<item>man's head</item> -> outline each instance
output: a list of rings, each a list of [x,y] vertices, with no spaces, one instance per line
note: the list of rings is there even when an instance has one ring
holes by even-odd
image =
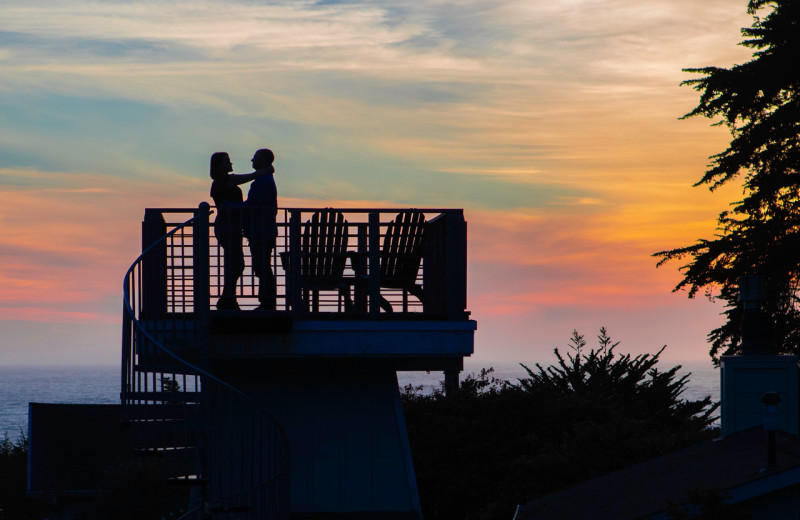
[[[269,149],[258,149],[255,153],[252,159],[252,164],[254,169],[260,169],[265,168],[271,165],[274,160],[274,156],[273,152]]]

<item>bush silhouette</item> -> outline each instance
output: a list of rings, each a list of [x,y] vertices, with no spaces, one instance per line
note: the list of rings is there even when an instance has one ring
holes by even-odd
[[[690,402],[680,398],[689,376],[677,377],[678,366],[662,372],[656,368],[661,352],[636,356],[619,355],[605,329],[600,329],[599,347],[587,350],[585,338],[575,331],[566,357],[555,348],[556,364],[528,370],[528,376],[514,383],[495,379],[491,368],[466,377],[457,391],[447,397],[441,390],[425,396],[418,388],[406,387],[402,394],[425,520],[455,519],[512,519],[516,505],[594,477],[713,437],[713,413],[717,407],[709,398]]]

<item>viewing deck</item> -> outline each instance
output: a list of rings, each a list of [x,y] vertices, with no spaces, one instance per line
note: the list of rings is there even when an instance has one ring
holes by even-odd
[[[237,284],[236,296],[240,310],[216,310],[223,289],[225,253],[212,230],[216,210],[203,204],[197,209],[146,209],[143,225],[143,250],[155,243],[142,262],[138,276],[138,308],[143,324],[158,339],[170,344],[177,354],[191,356],[198,334],[207,336],[212,359],[302,358],[317,359],[347,358],[381,359],[400,370],[460,370],[463,357],[472,354],[475,322],[468,317],[466,291],[466,223],[461,209],[381,209],[279,208],[277,215],[277,238],[270,260],[275,279],[276,299],[275,310],[258,309],[258,283],[246,237],[243,242],[244,270]],[[241,209],[243,219],[253,218]],[[194,216],[192,224],[180,226]],[[165,241],[158,240],[172,231]]]
[[[467,311],[466,226],[462,210],[293,208],[274,211],[237,208],[220,214],[205,203],[196,209],[146,209],[142,232],[143,251],[126,272],[123,302],[121,397],[134,451],[159,457],[171,481],[195,487],[190,511],[181,518],[231,518],[231,512],[243,520],[306,518],[422,518],[396,371],[443,371],[445,392],[457,391],[464,357],[472,354],[476,324]],[[242,229],[261,242],[273,274],[268,277],[256,249],[256,268],[248,240],[237,242]]]

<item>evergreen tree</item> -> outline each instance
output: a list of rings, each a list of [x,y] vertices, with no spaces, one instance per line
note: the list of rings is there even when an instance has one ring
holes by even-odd
[[[705,185],[711,190],[740,178],[743,186],[743,198],[719,216],[715,238],[698,240],[694,245],[655,253],[660,259],[658,266],[669,260],[689,260],[680,268],[684,277],[674,290],[688,289],[690,299],[700,291],[725,303],[725,323],[709,333],[712,357],[718,361],[720,356],[738,352],[741,340],[739,331],[741,311],[737,306],[737,278],[745,274],[761,274],[765,280],[766,300],[764,309],[774,326],[773,335],[779,352],[800,354],[800,312],[798,294],[800,279],[800,70],[797,65],[800,54],[800,3],[796,0],[749,0],[748,13],[754,16],[753,26],[741,30],[745,40],[740,44],[754,50],[752,60],[729,68],[711,67],[684,69],[703,76],[683,82],[701,93],[699,105],[683,117],[704,116],[729,129],[732,139],[727,149],[711,157],[709,168],[696,186]]]

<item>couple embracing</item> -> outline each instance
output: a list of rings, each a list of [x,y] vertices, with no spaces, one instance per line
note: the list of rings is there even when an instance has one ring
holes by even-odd
[[[217,310],[239,310],[236,299],[236,285],[244,270],[243,237],[247,237],[252,260],[253,271],[259,282],[258,296],[260,304],[258,310],[276,310],[276,284],[271,265],[271,255],[276,243],[277,231],[277,189],[274,178],[274,153],[268,149],[257,150],[252,159],[253,172],[249,174],[232,174],[233,166],[228,154],[224,152],[213,153],[210,162],[210,175],[213,180],[210,194],[217,209],[217,216],[214,223],[214,233],[224,252],[223,289],[217,304]],[[240,185],[252,181],[245,201]]]

